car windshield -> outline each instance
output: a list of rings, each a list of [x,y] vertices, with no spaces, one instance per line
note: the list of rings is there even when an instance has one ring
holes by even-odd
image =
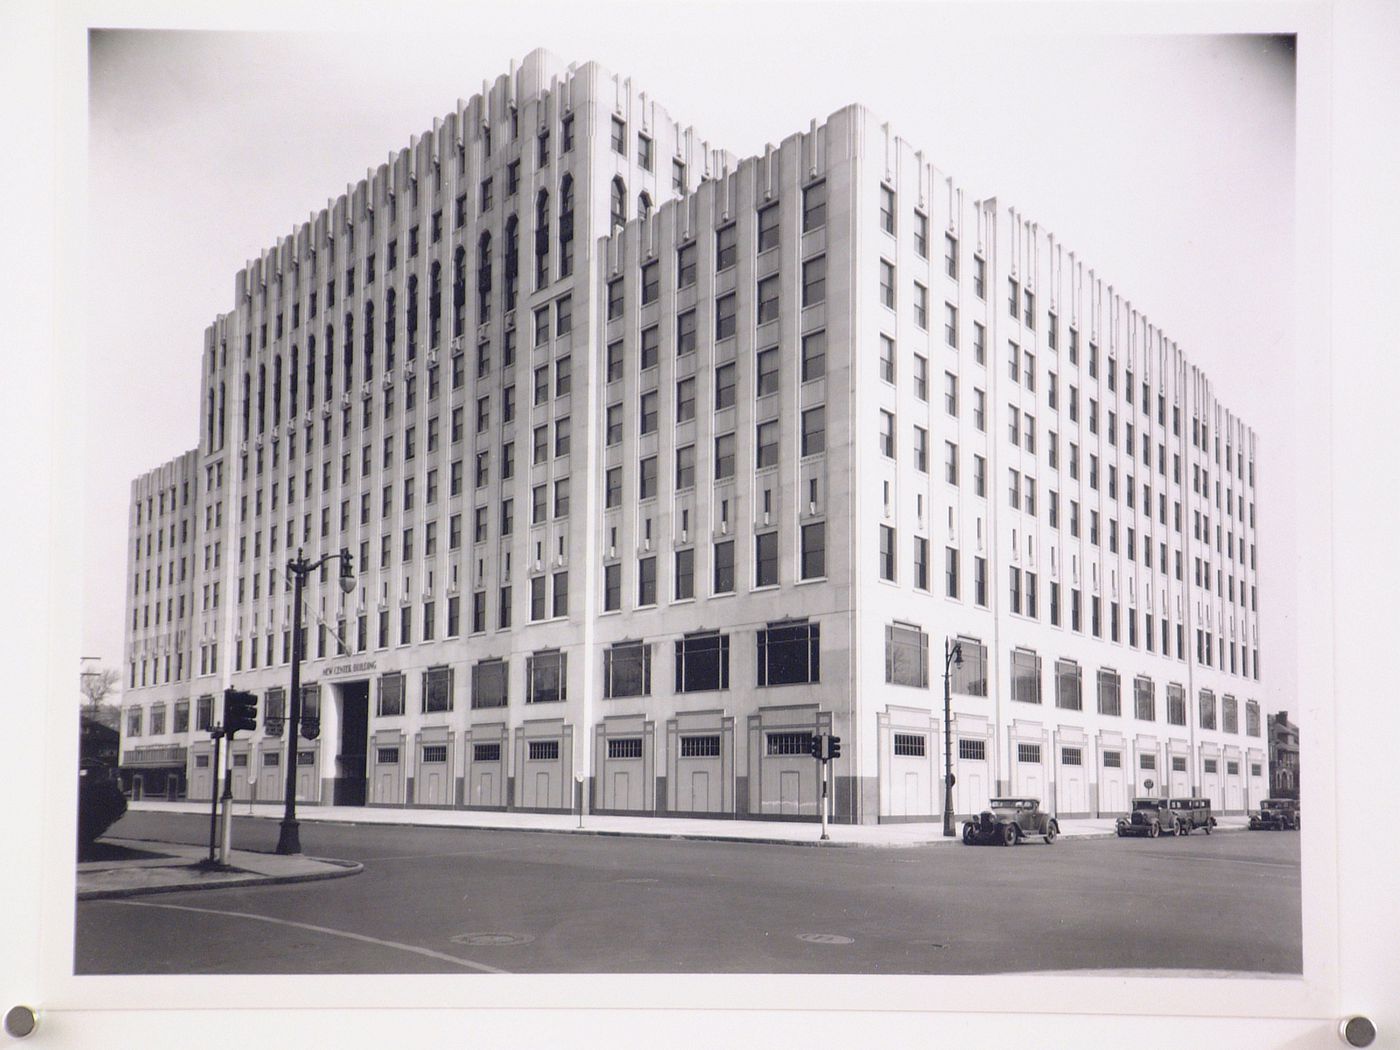
[[[1033,808],[1034,804],[1028,800],[1010,799],[992,799],[989,806],[994,809],[1026,809]]]
[[[1154,800],[1139,799],[1134,801],[1134,810],[1157,810],[1161,804]]]
[[[1279,802],[1269,801],[1265,801],[1261,803],[1261,808],[1264,810],[1280,810],[1284,808],[1283,804]]]

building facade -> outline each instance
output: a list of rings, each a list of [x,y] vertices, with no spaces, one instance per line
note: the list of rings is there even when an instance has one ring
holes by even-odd
[[[1275,714],[1269,714],[1267,719],[1270,789],[1270,797],[1299,799],[1299,728],[1290,722],[1287,711],[1281,711]]]
[[[1265,795],[1256,602],[1255,438],[1165,334],[1047,232],[993,199],[975,199],[863,108],[851,106],[743,161],[710,147],[625,80],[536,52],[238,274],[235,307],[205,333],[200,448],[182,458],[193,473],[188,621],[177,618],[175,679],[154,684],[143,562],[135,571],[123,758],[137,717],[148,745],[183,748],[190,797],[210,793],[208,724],[148,733],[156,704],[192,702],[215,718],[218,693],[231,683],[262,698],[262,725],[231,754],[236,797],[280,798],[292,625],[286,560],[346,550],[354,557],[354,591],[343,595],[330,565],[305,591],[303,694],[321,732],[298,745],[298,794],[307,802],[569,810],[581,793],[596,812],[815,818],[820,774],[806,747],[814,731],[841,735],[832,812],[843,821],[941,819],[943,733],[951,732],[960,814],[1003,792],[1037,795],[1062,816],[1121,813],[1135,794],[1206,795],[1223,811],[1239,811]],[[951,727],[943,726],[941,653],[956,643]],[[149,547],[150,492],[133,489],[133,538]]]

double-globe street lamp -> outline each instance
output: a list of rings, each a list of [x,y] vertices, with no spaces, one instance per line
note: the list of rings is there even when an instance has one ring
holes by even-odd
[[[327,554],[314,561],[307,560],[299,547],[296,557],[288,561],[287,570],[294,581],[293,623],[291,649],[291,676],[287,731],[288,738],[286,763],[285,806],[276,852],[283,855],[301,854],[298,824],[295,813],[298,739],[301,717],[300,664],[302,657],[302,595],[306,577],[333,559],[340,559],[339,583],[344,594],[351,594],[355,588],[353,559],[347,548],[335,554]]]
[[[954,783],[951,755],[951,692],[950,685],[951,671],[954,666],[960,667],[963,661],[960,643],[945,639],[944,706],[943,728],[945,759],[943,822],[943,836],[954,837],[953,793]]]

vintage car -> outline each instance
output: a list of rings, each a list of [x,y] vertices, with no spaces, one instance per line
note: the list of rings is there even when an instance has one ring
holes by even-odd
[[[1029,835],[1040,835],[1048,845],[1059,835],[1058,821],[1052,816],[1040,810],[1040,800],[1033,798],[994,798],[989,801],[989,807],[975,818],[964,822],[962,840],[967,845],[987,844],[1014,845]]]
[[[85,759],[80,762],[77,829],[80,849],[89,845],[126,813],[127,801],[117,783],[114,768],[107,763],[92,759]]]
[[[1266,799],[1261,801],[1259,811],[1250,815],[1249,826],[1250,830],[1298,830],[1300,826],[1299,805],[1297,800],[1287,799]]]
[[[1170,800],[1170,807],[1181,823],[1181,834],[1189,834],[1197,828],[1202,828],[1209,835],[1216,826],[1216,820],[1212,814],[1210,800],[1206,798],[1196,797]]]
[[[1118,818],[1116,822],[1116,833],[1119,838],[1134,835],[1143,835],[1154,838],[1162,834],[1177,835],[1185,833],[1181,819],[1172,810],[1168,800],[1158,798],[1142,797],[1133,799],[1132,810],[1128,816]]]

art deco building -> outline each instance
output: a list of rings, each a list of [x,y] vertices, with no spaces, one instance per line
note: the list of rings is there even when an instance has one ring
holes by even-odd
[[[349,550],[357,586],[343,596],[332,564],[307,587],[304,683],[321,734],[299,746],[298,788],[307,802],[560,810],[574,806],[576,774],[595,812],[814,817],[820,767],[806,752],[811,733],[839,734],[832,810],[843,821],[937,819],[941,810],[944,646],[960,645],[951,680],[958,812],[980,809],[992,793],[1036,794],[1063,816],[1121,812],[1134,794],[1207,795],[1224,811],[1241,811],[1268,791],[1259,705],[1254,437],[1165,333],[1046,230],[992,198],[974,197],[865,109],[850,106],[746,160],[712,148],[622,78],[534,53],[238,273],[234,308],[205,334],[199,449],[187,455],[192,502],[168,509],[189,524],[189,615],[160,637],[133,625],[123,755],[155,743],[184,758],[191,798],[210,794],[209,741],[200,724],[151,733],[157,706],[212,708],[229,683],[262,697],[260,731],[232,749],[235,794],[280,798],[292,619],[287,558]],[[149,544],[152,480],[133,488],[133,540]],[[133,618],[165,592],[144,589],[148,550],[134,564]]]

